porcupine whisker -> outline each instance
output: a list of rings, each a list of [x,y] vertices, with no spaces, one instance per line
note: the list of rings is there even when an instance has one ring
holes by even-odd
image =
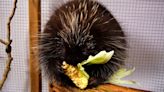
[[[103,78],[103,74],[105,74],[103,69],[105,69],[103,68],[101,69],[100,70],[100,74],[101,78]]]
[[[123,46],[120,46],[121,43],[118,43],[113,42],[105,44],[112,47],[115,49],[119,48],[120,49],[126,50],[127,49]]]
[[[111,21],[115,19],[116,18],[112,18],[110,19],[107,21],[106,21],[103,23],[101,24],[106,24],[111,22]]]
[[[114,67],[111,63],[109,66],[109,68],[110,68],[112,73],[117,69],[115,65]]]
[[[121,67],[120,63],[112,61],[110,61],[111,63],[118,66],[119,67]]]
[[[114,55],[112,58],[118,61],[126,60],[125,59],[125,57],[122,57],[118,58]]]
[[[123,37],[117,36],[119,37],[110,37],[112,38],[103,37],[106,39],[113,40],[111,41],[118,40],[125,40],[126,38],[127,37]]]

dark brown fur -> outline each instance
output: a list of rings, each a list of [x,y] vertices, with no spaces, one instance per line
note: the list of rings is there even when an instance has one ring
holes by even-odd
[[[89,87],[94,87],[92,86],[98,85],[108,79],[113,73],[114,72],[119,69],[119,67],[123,65],[126,57],[126,43],[125,36],[119,24],[110,12],[102,5],[95,1],[89,0],[73,0],[63,5],[54,11],[54,12],[47,23],[44,30],[43,34],[41,35],[40,44],[40,63],[42,67],[43,70],[48,77],[51,82],[55,81],[60,84],[62,85],[69,86],[74,86],[74,85],[70,79],[65,75],[62,68],[61,67],[62,62],[65,61],[71,65],[75,65],[80,62],[87,59],[89,55],[95,55],[99,52],[103,50],[109,51],[113,50],[115,51],[114,55],[111,60],[107,63],[102,65],[96,65],[84,66],[86,71],[90,76],[89,83]]]

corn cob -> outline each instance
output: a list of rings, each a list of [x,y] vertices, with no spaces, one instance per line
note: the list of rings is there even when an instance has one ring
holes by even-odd
[[[72,80],[75,85],[81,89],[85,89],[87,87],[88,83],[89,76],[84,73],[86,71],[82,70],[81,69],[83,68],[80,69],[74,66],[68,64],[64,61],[62,65],[62,69],[63,68],[66,75]]]

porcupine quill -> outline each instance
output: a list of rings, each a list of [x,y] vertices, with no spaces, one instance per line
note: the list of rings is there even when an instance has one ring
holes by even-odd
[[[117,70],[123,65],[126,57],[126,41],[124,33],[121,28],[119,24],[112,14],[101,4],[94,0],[73,0],[69,1],[56,9],[48,21],[45,27],[44,31],[41,35],[40,40],[39,54],[41,67],[45,74],[48,78],[50,82],[55,82],[61,85],[66,86],[75,86],[69,78],[65,75],[63,70],[61,66],[64,60],[71,65],[75,66],[82,61],[87,59],[89,55],[95,55],[99,52],[103,50],[108,51],[114,50],[115,52],[111,60],[105,64],[97,65],[83,66],[90,77],[88,87],[93,87],[98,85],[102,83],[106,80]]]

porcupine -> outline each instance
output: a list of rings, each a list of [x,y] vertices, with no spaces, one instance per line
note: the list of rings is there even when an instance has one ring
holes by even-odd
[[[109,51],[114,50],[115,52],[111,60],[105,64],[100,65],[96,65],[84,66],[85,70],[89,75],[90,77],[88,87],[93,87],[98,85],[102,83],[108,79],[111,75],[123,65],[126,57],[126,51],[127,43],[125,37],[125,35],[120,25],[114,17],[108,10],[106,10],[108,9],[98,2],[94,0],[72,0],[62,5],[54,11],[52,15],[48,21],[42,34],[40,40],[40,54],[39,52],[40,59],[40,63],[42,68],[45,73],[45,75],[49,78],[50,82],[54,82],[54,81],[59,84],[65,86],[75,86],[72,82],[64,73],[62,68],[61,67],[63,61],[66,61],[68,64],[76,66],[78,63],[83,61],[87,59],[89,55],[95,55],[101,51],[104,50]]]

